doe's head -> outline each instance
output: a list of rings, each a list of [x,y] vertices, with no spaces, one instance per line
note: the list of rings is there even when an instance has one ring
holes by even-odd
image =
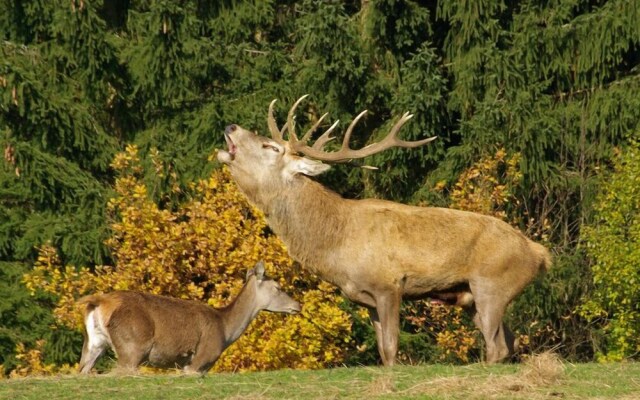
[[[298,314],[301,310],[301,305],[284,292],[278,282],[267,278],[265,274],[264,264],[261,260],[254,268],[249,270],[246,275],[247,285],[253,285],[257,305],[259,309],[274,312],[278,312],[292,314]]]

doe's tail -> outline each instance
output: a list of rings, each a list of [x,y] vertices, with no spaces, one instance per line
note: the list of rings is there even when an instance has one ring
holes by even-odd
[[[84,321],[86,319],[86,315],[94,309],[99,306],[102,301],[102,295],[96,294],[88,295],[81,298],[76,301],[76,305],[81,308],[82,315]]]

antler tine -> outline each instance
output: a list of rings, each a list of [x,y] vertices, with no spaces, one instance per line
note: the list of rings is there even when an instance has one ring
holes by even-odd
[[[281,144],[284,144],[285,142],[283,138],[283,134],[284,128],[282,131],[278,128],[277,123],[274,116],[274,106],[277,100],[278,99],[274,99],[269,105],[268,118],[268,126],[271,133],[272,139]]]
[[[295,144],[299,141],[297,136],[295,132],[295,111],[300,102],[310,95],[305,94],[296,101],[293,105],[289,111],[287,119],[287,128],[289,135],[289,141],[291,145]]]
[[[382,150],[392,147],[413,148],[420,146],[435,140],[438,136],[435,136],[421,140],[415,141],[407,141],[397,138],[397,135],[402,126],[409,120],[414,116],[406,111],[398,122],[393,126],[389,134],[380,142],[374,145],[380,145],[382,148]]]
[[[376,144],[399,143],[404,142],[396,137],[398,133],[401,127],[414,116],[408,112],[405,112],[401,118],[396,122],[389,133],[382,141]]]
[[[356,125],[363,116],[368,112],[367,110],[363,110],[358,116],[356,116],[349,126],[347,130],[343,139],[342,147],[341,151],[344,150],[350,150],[349,143],[352,132]]]
[[[302,136],[301,142],[306,143],[310,138],[312,134],[319,126],[323,120],[328,114],[329,113],[324,113],[316,122],[306,133],[303,137]]]
[[[324,145],[328,142],[334,139],[335,139],[335,137],[331,137],[329,136],[332,131],[336,128],[340,120],[336,120],[332,126],[325,131],[315,142],[312,146],[312,148],[317,150],[321,150]]]

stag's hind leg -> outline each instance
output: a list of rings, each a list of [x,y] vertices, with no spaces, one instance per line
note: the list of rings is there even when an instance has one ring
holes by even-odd
[[[493,311],[489,309],[484,309],[481,311],[476,311],[473,320],[482,332],[486,345],[486,362],[493,363],[502,361],[513,355],[516,349],[515,341],[515,337],[502,320],[503,312]]]
[[[502,361],[515,353],[515,339],[512,333],[503,322],[504,314],[507,306],[512,298],[504,296],[502,292],[476,288],[472,288],[473,293],[475,300],[475,311],[472,312],[474,321],[482,333],[486,344],[486,362],[493,363]]]

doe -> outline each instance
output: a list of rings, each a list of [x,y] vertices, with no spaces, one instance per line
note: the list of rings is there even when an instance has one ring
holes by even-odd
[[[245,285],[232,303],[224,308],[216,309],[197,302],[131,291],[118,291],[105,294],[96,294],[83,297],[78,302],[82,307],[85,330],[85,338],[79,368],[81,373],[89,373],[97,360],[109,346],[113,349],[118,359],[117,367],[132,370],[147,361],[152,366],[163,368],[181,368],[188,373],[206,373],[218,359],[222,352],[238,338],[261,310],[294,314],[300,313],[301,305],[282,291],[278,283],[265,277],[263,263],[259,262],[255,267],[247,272]]]

